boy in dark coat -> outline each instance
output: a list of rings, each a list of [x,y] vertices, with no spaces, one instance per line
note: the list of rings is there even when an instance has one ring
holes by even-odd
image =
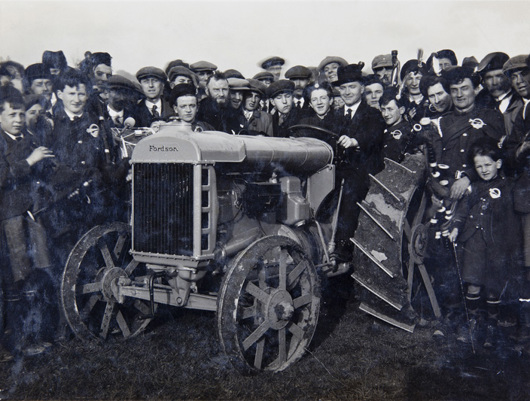
[[[520,220],[516,215],[514,210],[513,181],[501,174],[502,161],[497,143],[488,139],[483,139],[476,142],[470,149],[470,160],[472,160],[479,179],[471,185],[471,191],[459,202],[454,219],[454,227],[449,237],[454,242],[457,238],[462,247],[460,258],[462,265],[462,278],[467,284],[466,300],[471,320],[478,324],[478,312],[481,299],[486,297],[487,327],[484,347],[491,348],[495,343],[499,310],[503,294],[514,282],[520,274],[521,250],[522,249]]]

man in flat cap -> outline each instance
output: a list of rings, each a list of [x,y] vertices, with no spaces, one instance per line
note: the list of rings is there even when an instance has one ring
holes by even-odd
[[[484,88],[477,96],[476,101],[477,107],[490,108],[498,110],[503,114],[505,121],[506,134],[510,134],[517,114],[522,105],[522,101],[520,97],[512,88],[510,80],[503,72],[503,67],[510,57],[506,54],[501,52],[495,52],[487,55],[482,59],[477,68],[477,72],[481,77]]]
[[[230,105],[233,109],[237,111],[241,111],[243,101],[244,93],[249,90],[249,80],[233,77],[228,77],[227,79],[229,86],[229,93]]]
[[[217,70],[217,66],[211,62],[205,61],[199,61],[190,65],[190,69],[195,73],[198,79],[199,89],[198,95],[200,101],[206,96],[205,91],[206,86],[209,79]]]
[[[253,79],[255,79],[261,82],[267,87],[274,82],[274,75],[271,73],[267,71],[263,71],[254,75]]]
[[[392,85],[392,77],[394,70],[395,64],[393,58],[391,54],[384,54],[376,56],[372,61],[371,67],[374,74],[378,76],[382,83],[386,86]]]
[[[175,119],[181,123],[191,126],[192,131],[197,132],[216,130],[214,127],[203,121],[198,121],[196,117],[198,112],[198,100],[196,94],[197,90],[195,86],[189,83],[181,83],[173,87],[168,100],[172,105],[175,112]]]
[[[191,84],[198,87],[198,80],[195,74],[189,68],[182,66],[175,66],[170,69],[168,73],[169,85],[171,89],[175,86],[179,84]]]
[[[173,107],[162,97],[167,79],[165,72],[159,68],[151,66],[141,68],[137,73],[136,77],[141,86],[145,99],[141,100],[136,106],[134,113],[134,117],[138,127],[150,127],[153,122],[165,120],[174,115]]]
[[[294,101],[293,107],[297,108],[301,110],[306,114],[310,109],[309,103],[305,102],[304,96],[304,89],[311,83],[312,75],[311,70],[304,66],[300,65],[297,65],[287,70],[285,74],[285,78],[290,80],[294,83],[295,87],[293,94],[293,103]]]
[[[111,128],[124,128],[126,125],[132,127],[136,125],[136,121],[129,118],[134,118],[134,113],[136,104],[136,100],[139,96],[137,88],[133,82],[126,78],[120,75],[113,75],[107,80],[107,85],[109,93],[108,103],[106,109],[105,117]]]
[[[281,79],[274,82],[267,88],[267,95],[271,103],[274,107],[276,111],[273,115],[273,136],[278,137],[289,137],[290,133],[288,128],[298,123],[300,116],[299,109],[293,108],[293,94],[295,87],[294,83],[291,80]]]
[[[369,174],[375,174],[382,170],[384,166],[382,154],[385,124],[379,111],[371,107],[363,100],[364,88],[362,70],[364,63],[346,65],[338,69],[338,78],[333,84],[339,91],[344,102],[345,106],[337,111],[340,122],[340,135],[338,143],[345,150],[342,155],[341,168],[337,170],[339,183],[344,179],[344,190],[341,205],[341,218],[336,231],[337,244],[334,257],[338,263],[349,262],[352,257],[352,244],[350,240],[356,230],[359,213],[357,202],[361,202],[367,194],[369,186]]]
[[[339,67],[344,66],[348,64],[346,60],[340,57],[336,56],[327,56],[319,63],[318,68],[319,73],[320,71],[320,76],[319,81],[326,81],[331,83],[337,80],[337,71]]]
[[[261,67],[265,70],[273,74],[274,78],[275,81],[279,80],[281,75],[282,67],[285,63],[285,61],[282,57],[275,56],[273,57],[268,58],[261,63]]]
[[[169,78],[169,73],[172,68],[178,66],[184,67],[188,69],[190,69],[190,65],[182,60],[183,59],[177,59],[169,62],[165,70],[166,74]]]
[[[263,71],[254,75],[253,79],[260,81],[266,88],[270,86],[274,81],[274,75],[267,71]],[[274,108],[268,100],[266,93],[265,92],[260,101],[260,109],[266,112],[271,113],[273,112]]]
[[[244,92],[243,105],[243,111],[246,121],[246,128],[249,135],[260,135],[273,136],[273,123],[272,116],[267,112],[260,110],[260,102],[263,97],[265,97],[265,92],[267,88],[262,82],[254,79],[249,79],[249,90]]]

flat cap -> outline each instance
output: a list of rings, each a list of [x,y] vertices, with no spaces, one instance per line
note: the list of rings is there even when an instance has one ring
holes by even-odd
[[[184,76],[189,78],[193,80],[195,74],[189,69],[183,66],[174,66],[169,70],[168,75],[169,81],[173,81],[176,77],[180,76]]]
[[[285,78],[290,79],[310,79],[312,75],[311,70],[304,66],[300,65],[296,65],[288,69],[285,74]]]
[[[31,82],[32,80],[39,79],[51,79],[51,75],[49,71],[49,68],[46,68],[44,64],[40,63],[36,63],[29,66],[25,69],[25,77]]]
[[[260,81],[256,79],[250,79],[248,80],[249,84],[249,87],[250,91],[256,92],[260,94],[261,96],[265,96],[267,87],[266,88],[265,84]]]
[[[417,59],[411,59],[406,62],[401,69],[400,73],[400,77],[402,81],[405,79],[406,75],[412,72],[416,73],[420,73],[425,76],[428,72],[426,64],[422,62]]]
[[[281,66],[285,64],[285,60],[283,58],[276,56],[275,56],[267,59],[262,62],[261,63],[261,67],[265,69],[266,69],[272,66],[279,65]]]
[[[164,71],[159,68],[151,66],[141,68],[136,74],[136,77],[138,81],[139,81],[145,78],[150,77],[158,78],[160,80],[164,82],[168,79]]]
[[[174,87],[173,88],[168,98],[168,102],[169,101],[171,105],[174,105],[179,97],[186,96],[196,96],[196,89],[194,85],[192,84],[186,84],[182,83],[184,84],[179,84]]]
[[[237,70],[233,69],[229,69],[225,71],[224,71],[223,75],[228,79],[229,78],[236,78],[245,79],[245,78],[241,72]]]
[[[213,71],[217,70],[218,67],[214,64],[207,61],[199,61],[190,65],[190,69],[195,72],[202,71]]]
[[[490,71],[497,70],[502,70],[504,63],[508,61],[509,57],[506,53],[500,52],[494,52],[485,56],[480,62],[477,68],[477,71],[480,75]]]
[[[526,61],[528,55],[518,55],[507,60],[504,64],[502,69],[504,74],[510,74],[513,70],[528,68]]]
[[[295,85],[292,81],[284,79],[280,79],[280,80],[274,82],[268,87],[266,91],[267,95],[269,98],[273,98],[280,94],[285,92],[289,92],[291,93],[295,90]]]
[[[249,85],[249,81],[245,79],[235,78],[236,77],[232,77],[227,79],[229,85],[229,89],[238,91],[243,90],[249,90],[250,86]]]
[[[266,71],[262,71],[254,75],[253,79],[255,79],[261,81],[266,81],[268,80],[272,82],[273,80],[274,82],[274,75],[270,72]]]
[[[190,68],[189,64],[180,59],[175,59],[177,60],[171,60],[173,61],[169,62],[165,70],[166,74],[170,75],[169,74],[169,72],[173,67],[177,66],[181,66],[185,67],[189,69]]]
[[[375,57],[372,61],[372,69],[375,73],[375,69],[386,67],[393,67],[392,59],[392,55],[390,54],[386,54],[382,55],[379,55]]]
[[[362,68],[364,67],[364,63],[360,62],[362,63],[356,64],[351,64],[344,66],[340,66],[337,71],[337,77],[338,77],[337,81],[332,82],[333,86],[338,86],[342,85],[346,83],[355,82],[363,82]]]
[[[340,57],[336,56],[326,56],[319,64],[318,69],[319,71],[324,69],[326,65],[330,64],[331,63],[336,63],[340,65],[340,66],[344,66],[348,65],[348,62],[344,59]]]
[[[110,76],[107,82],[107,84],[108,88],[113,89],[121,89],[134,90],[138,90],[134,83],[125,77],[120,75],[115,74],[111,76]]]

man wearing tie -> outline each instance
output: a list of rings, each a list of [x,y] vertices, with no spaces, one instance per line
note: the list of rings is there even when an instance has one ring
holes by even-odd
[[[169,102],[162,97],[167,79],[165,72],[158,68],[149,66],[140,69],[137,73],[136,77],[141,86],[145,99],[141,100],[137,105],[134,113],[134,117],[139,127],[150,127],[153,122],[162,120],[166,120],[175,114]]]
[[[349,239],[353,236],[358,223],[359,210],[357,203],[364,199],[369,189],[369,174],[376,174],[384,168],[383,151],[385,122],[378,110],[370,106],[363,100],[364,86],[362,73],[363,63],[347,65],[338,69],[338,79],[332,83],[339,91],[345,105],[336,111],[340,135],[337,143],[345,150],[338,155],[337,182],[344,182],[340,214],[341,218],[337,227],[336,237],[337,241],[334,257],[338,264],[350,262],[352,257],[352,243]]]

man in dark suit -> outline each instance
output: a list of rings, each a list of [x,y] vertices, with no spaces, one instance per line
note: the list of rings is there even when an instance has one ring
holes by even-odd
[[[162,120],[166,120],[170,117],[174,116],[174,111],[168,101],[163,98],[164,87],[167,81],[167,77],[164,71],[155,67],[150,66],[141,68],[137,73],[136,77],[141,86],[145,98],[137,104],[134,115],[138,127],[150,127],[153,122]]]
[[[369,174],[376,174],[384,168],[382,152],[384,140],[384,134],[385,124],[378,110],[370,106],[363,100],[364,86],[362,73],[363,63],[347,65],[338,69],[338,80],[332,83],[339,91],[344,102],[345,106],[337,110],[340,135],[338,142],[339,146],[345,149],[339,156],[339,161],[337,171],[337,182],[343,182],[343,190],[342,201],[340,205],[342,217],[339,222],[336,234],[337,244],[334,256],[338,263],[351,261],[352,245],[350,239],[354,233],[357,226],[359,211],[357,204],[365,198],[369,188]]]
[[[495,109],[499,111],[503,114],[506,132],[506,135],[510,135],[513,129],[515,119],[523,105],[523,101],[519,95],[512,87],[510,79],[503,69],[504,64],[510,59],[506,53],[496,52],[487,55],[479,64],[477,68],[477,72],[482,79],[482,84],[485,88],[476,96],[476,103],[478,107]]]

